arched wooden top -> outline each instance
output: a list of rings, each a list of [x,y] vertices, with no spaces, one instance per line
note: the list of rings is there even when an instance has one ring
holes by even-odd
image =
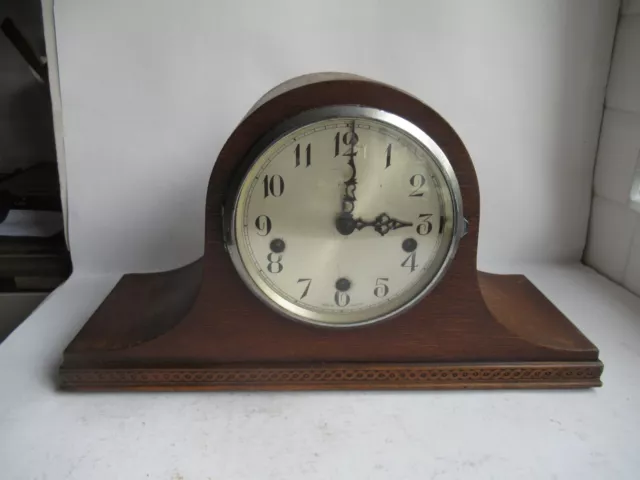
[[[429,134],[445,153],[453,167],[461,188],[464,215],[469,223],[469,232],[460,248],[470,250],[471,255],[462,255],[470,260],[475,268],[479,215],[479,189],[475,170],[471,159],[461,139],[447,121],[434,110],[412,95],[385,84],[346,74],[328,74],[307,75],[290,80],[268,92],[239,124],[221,150],[209,181],[207,196],[207,244],[221,242],[220,213],[230,186],[235,178],[241,174],[246,155],[252,146],[278,124],[304,111],[331,105],[357,105],[381,109],[405,118]]]

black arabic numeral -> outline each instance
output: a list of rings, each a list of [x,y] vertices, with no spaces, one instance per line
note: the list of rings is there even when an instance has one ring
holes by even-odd
[[[268,216],[264,215],[259,215],[255,221],[255,225],[258,231],[258,235],[263,236],[267,236],[270,232],[272,228],[272,224],[271,220]]]
[[[389,144],[386,150],[386,164],[385,169],[390,167],[391,163],[391,158],[392,144]]]
[[[357,155],[355,148],[359,140],[358,134],[352,131],[348,131],[342,135],[342,143],[349,147],[345,153],[341,156],[348,156],[353,157]],[[340,132],[337,132],[334,137],[334,158],[340,156]]]
[[[416,263],[416,253],[414,250],[401,264],[401,266],[406,268],[410,268],[410,271],[413,272],[418,266]]]
[[[374,289],[374,295],[379,298],[381,298],[386,297],[389,292],[389,288],[387,284],[384,282],[388,282],[389,278],[379,277],[381,278],[377,278],[376,282],[376,286]]]
[[[424,193],[419,190],[425,185],[426,181],[425,177],[421,174],[416,174],[410,177],[409,184],[416,189],[408,196],[415,197],[422,197]]]
[[[298,145],[295,148],[295,167],[296,167],[300,166],[301,154],[300,144],[296,144]],[[311,165],[311,145],[307,143],[307,146],[305,150],[306,154],[306,167],[312,166]]]
[[[358,134],[353,131],[347,131],[343,136],[343,142],[345,145],[356,146],[359,140]]]
[[[264,197],[267,198],[270,194],[274,197],[279,197],[283,194],[285,186],[283,178],[277,174],[270,177],[266,174],[263,180],[264,192]]]
[[[268,262],[267,268],[268,272],[276,274],[282,272],[283,268],[282,262],[281,264],[282,256],[281,254],[268,253],[267,258]],[[278,255],[277,256],[274,261],[274,255]]]
[[[306,278],[302,278],[298,279],[297,283],[307,282],[306,286],[300,298],[301,299],[307,296],[310,286],[312,282],[312,279]]]
[[[350,302],[350,297],[347,292],[336,291],[334,297],[335,304],[340,307],[344,307],[348,305]]]
[[[428,235],[432,231],[433,227],[431,220],[430,220],[433,214],[419,214],[420,222],[417,227],[416,230],[419,235]]]

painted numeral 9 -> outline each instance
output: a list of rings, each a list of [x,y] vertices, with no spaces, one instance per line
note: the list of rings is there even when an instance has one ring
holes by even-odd
[[[272,228],[272,224],[271,220],[268,216],[264,215],[259,215],[255,221],[255,225],[258,231],[258,235],[262,236],[266,236],[270,233]]]

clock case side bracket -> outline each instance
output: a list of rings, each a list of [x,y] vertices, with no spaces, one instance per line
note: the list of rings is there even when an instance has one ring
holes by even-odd
[[[341,77],[329,80],[325,75],[321,81],[307,82],[264,101],[246,116],[223,147],[211,175],[207,192],[205,255],[194,263],[169,272],[125,275],[66,349],[60,371],[60,386],[70,389],[253,389],[468,388],[543,388],[599,386],[602,367],[596,347],[532,284],[522,275],[495,275],[476,271],[479,212],[479,192],[474,166],[460,138],[444,119],[417,99],[390,86],[360,78]],[[337,331],[298,324],[280,317],[256,299],[238,277],[224,248],[221,212],[226,193],[247,152],[271,126],[309,109],[353,103],[398,114],[428,132],[448,157],[459,179],[468,229],[449,272],[435,290],[410,311],[394,319],[368,327]],[[402,367],[402,373],[388,373]]]

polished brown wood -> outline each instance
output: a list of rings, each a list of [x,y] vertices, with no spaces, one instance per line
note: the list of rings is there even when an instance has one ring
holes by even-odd
[[[601,365],[596,347],[522,275],[490,275],[476,270],[480,196],[474,166],[461,140],[442,117],[414,97],[386,85],[362,79],[336,78],[302,84],[267,100],[251,112],[235,130],[220,153],[210,178],[206,208],[206,240],[204,256],[193,264],[165,273],[125,275],[67,348],[60,371],[61,387],[72,389],[287,389],[532,388],[587,387],[600,385]],[[464,213],[470,227],[444,280],[414,308],[393,319],[366,327],[336,330],[305,325],[283,318],[260,302],[240,280],[224,247],[222,211],[228,188],[246,167],[244,158],[251,146],[279,122],[303,111],[324,105],[355,104],[384,109],[406,118],[430,134],[449,158],[461,185]]]

